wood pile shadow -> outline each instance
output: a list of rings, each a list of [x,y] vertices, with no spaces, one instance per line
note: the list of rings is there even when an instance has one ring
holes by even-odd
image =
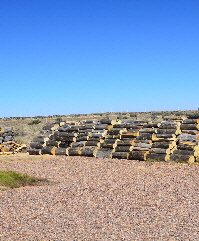
[[[147,161],[153,160],[162,161],[169,161],[193,163],[199,161],[199,147],[198,143],[199,139],[199,115],[190,115],[184,120],[180,118],[170,119],[160,122],[153,121],[123,120],[124,121],[118,120],[103,119],[97,122],[89,121],[83,121],[76,123],[72,123],[60,122],[47,125],[41,130],[39,135],[32,141],[28,150],[30,155],[43,155],[47,154],[54,155],[83,156],[101,158],[113,158],[134,160]]]

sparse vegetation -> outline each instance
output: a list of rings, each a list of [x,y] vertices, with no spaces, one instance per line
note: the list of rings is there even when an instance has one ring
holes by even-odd
[[[28,123],[28,125],[33,125],[41,123],[41,121],[37,119],[35,120],[31,121],[33,122]]]
[[[3,187],[12,188],[17,188],[23,186],[40,185],[44,183],[44,182],[46,183],[48,182],[47,179],[36,178],[28,175],[24,173],[25,174],[18,173],[14,171],[0,171],[0,186],[2,186],[1,190]]]

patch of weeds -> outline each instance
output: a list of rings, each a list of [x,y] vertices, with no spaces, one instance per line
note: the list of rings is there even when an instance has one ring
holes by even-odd
[[[146,159],[146,162],[164,162],[166,161],[159,158],[157,158],[151,159],[153,158],[150,158]]]
[[[3,187],[11,188],[15,188],[27,186],[40,186],[46,184],[47,184],[50,182],[46,179],[42,178],[38,178],[27,175],[29,174],[23,173],[25,174],[18,173],[14,171],[0,171],[0,186],[2,186],[1,190],[5,189]]]

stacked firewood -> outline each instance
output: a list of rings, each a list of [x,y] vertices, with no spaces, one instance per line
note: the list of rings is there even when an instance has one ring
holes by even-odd
[[[53,135],[55,131],[60,125],[61,124],[55,123],[51,124],[49,124],[43,127],[38,136],[34,138],[32,142],[31,141],[30,146],[27,151],[28,151],[30,155],[34,155],[47,154],[47,152],[41,150],[46,146],[46,145],[49,140],[51,135]],[[54,151],[55,148],[50,148],[52,149],[51,151],[49,147],[48,151],[52,154],[55,154]],[[55,142],[51,145],[54,147],[56,145]]]
[[[16,153],[25,152],[27,147],[25,144],[19,144],[15,142],[13,129],[12,127],[8,127],[4,125],[1,125],[0,128],[0,154],[12,154]]]
[[[29,154],[45,154],[58,155],[81,156],[108,158],[114,158],[135,160],[139,160],[143,161],[153,159],[165,161],[184,161],[188,162],[199,161],[199,147],[198,143],[199,139],[199,116],[191,116],[187,119],[180,121],[173,121],[169,120],[161,122],[146,122],[134,120],[126,121],[113,121],[109,119],[104,119],[97,122],[90,121],[75,123],[68,123],[52,125],[44,128],[38,137],[34,139],[30,146]]]
[[[199,147],[198,143],[199,139],[199,115],[189,115],[187,119],[183,120],[183,121],[180,127],[182,132],[178,137],[177,148],[169,158],[173,161],[178,161],[192,163],[195,161],[199,161]]]
[[[127,159],[136,160],[145,161],[147,158],[147,156],[152,145],[152,138],[153,134],[157,132],[157,128],[159,127],[160,123],[153,122],[150,122],[146,123],[140,123],[141,130],[140,128],[139,133],[134,142],[134,145],[131,152],[130,151],[129,158]]]
[[[155,159],[164,161],[168,161],[170,160],[170,156],[176,148],[177,136],[178,135],[181,133],[180,126],[180,122],[176,122],[166,121],[164,122],[162,122],[160,126],[156,129],[156,133],[153,134],[152,139],[152,145],[148,155],[147,154],[147,159]]]

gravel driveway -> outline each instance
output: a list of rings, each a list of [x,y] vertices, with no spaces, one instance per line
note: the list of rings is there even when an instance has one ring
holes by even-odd
[[[137,161],[80,157],[50,157],[46,159],[41,156],[31,160],[27,155],[27,160],[0,161],[0,170],[14,170],[39,177],[47,178],[54,183],[48,186],[19,188],[6,191],[0,191],[0,240],[5,241],[39,240],[44,241],[58,241],[65,240],[69,241],[84,240],[152,240],[156,241],[161,240],[199,240],[199,164],[192,165],[172,163],[147,163]]]

